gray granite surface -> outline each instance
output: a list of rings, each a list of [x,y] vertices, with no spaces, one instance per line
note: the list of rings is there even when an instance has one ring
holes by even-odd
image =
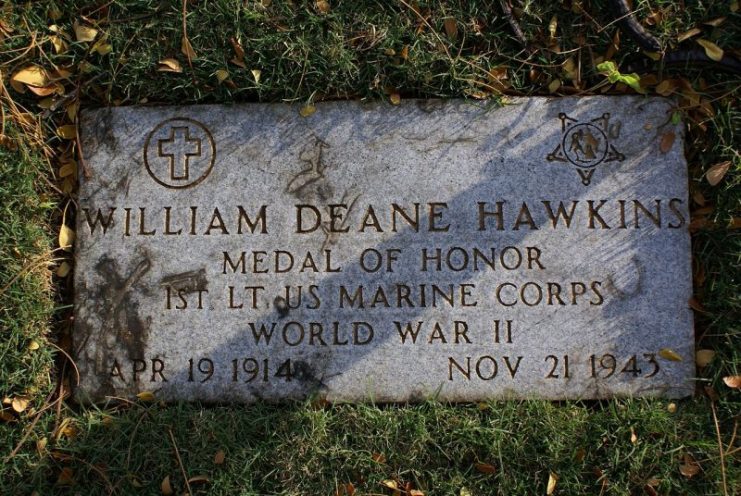
[[[396,107],[381,103],[337,102],[318,104],[315,114],[301,118],[298,106],[254,104],[227,106],[139,107],[87,110],[82,116],[83,166],[77,220],[74,345],[81,380],[75,395],[81,401],[97,401],[151,391],[160,399],[241,402],[318,398],[334,401],[406,402],[434,397],[446,401],[475,401],[491,398],[603,398],[617,396],[686,396],[693,392],[694,363],[687,180],[682,126],[671,124],[671,101],[638,97],[513,98],[501,109],[482,102],[409,100]],[[670,150],[660,150],[661,137],[671,132],[677,136]]]

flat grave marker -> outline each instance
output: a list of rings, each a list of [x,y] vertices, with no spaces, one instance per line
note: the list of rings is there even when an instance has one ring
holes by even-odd
[[[381,103],[337,102],[318,104],[315,114],[301,118],[297,105],[259,104],[224,106],[138,107],[86,110],[82,117],[82,151],[76,250],[74,347],[81,380],[75,395],[81,401],[98,401],[152,390],[160,399],[220,402],[278,401],[316,397],[335,402],[407,402],[434,397],[444,401],[477,401],[492,398],[588,399],[621,396],[686,396],[693,392],[694,358],[687,175],[681,125],[672,124],[670,100],[643,97],[513,98],[503,107],[468,101],[405,101],[396,107]],[[659,145],[667,133],[677,137],[668,151]],[[667,348],[682,359],[670,360]]]

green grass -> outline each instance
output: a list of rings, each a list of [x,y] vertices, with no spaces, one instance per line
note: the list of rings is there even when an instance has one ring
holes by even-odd
[[[672,413],[667,400],[619,400],[599,402],[494,402],[484,405],[315,406],[310,403],[251,407],[139,404],[90,409],[59,402],[37,415],[56,386],[64,360],[55,349],[68,346],[70,279],[51,277],[47,263],[52,258],[70,258],[53,243],[69,195],[53,191],[69,187],[59,176],[60,156],[70,144],[54,134],[58,126],[69,122],[63,106],[45,113],[34,94],[18,94],[9,87],[8,76],[29,63],[72,71],[64,86],[67,96],[78,89],[82,106],[260,101],[314,101],[339,98],[387,99],[391,91],[404,97],[478,97],[493,84],[486,71],[507,65],[509,93],[546,94],[553,78],[562,79],[561,94],[585,91],[605,79],[594,71],[592,58],[604,54],[615,33],[603,1],[581,2],[587,14],[574,13],[569,2],[523,2],[519,20],[532,48],[527,51],[517,42],[496,1],[417,1],[424,21],[401,1],[330,1],[330,11],[322,15],[313,2],[208,0],[187,3],[187,31],[197,56],[191,69],[181,52],[182,2],[151,0],[105,2],[70,1],[19,3],[0,10],[4,24],[15,29],[1,41],[0,69],[10,96],[40,119],[50,157],[19,133],[8,98],[4,98],[5,134],[19,139],[16,152],[0,146],[0,397],[28,396],[32,403],[18,415],[5,403],[0,428],[0,488],[10,494],[161,494],[160,482],[168,475],[178,495],[186,489],[175,447],[188,477],[207,475],[209,483],[191,485],[194,492],[217,494],[333,494],[350,481],[360,494],[393,494],[381,481],[407,482],[429,494],[507,494],[544,494],[550,472],[558,475],[556,494],[653,494],[644,486],[654,480],[657,494],[722,494],[722,468],[711,399],[701,391],[709,385],[725,451],[726,488],[733,495],[741,486],[738,440],[729,446],[741,406],[738,393],[723,385],[724,376],[741,374],[741,293],[739,285],[741,235],[727,226],[741,215],[739,142],[741,79],[715,70],[675,68],[654,73],[683,78],[712,104],[712,116],[684,107],[692,193],[701,192],[708,210],[692,206],[711,223],[693,234],[698,298],[706,311],[695,316],[699,347],[716,350],[715,360],[700,373],[698,397],[677,402]],[[649,29],[666,45],[676,45],[676,36],[696,26],[725,50],[738,49],[741,24],[726,2],[688,2],[684,9],[669,1],[633,1],[641,19],[662,8],[664,15]],[[94,22],[113,50],[104,56],[90,51],[91,43],[74,42],[73,22]],[[614,59],[620,64],[645,58],[624,33]],[[730,159],[731,169],[719,185],[711,188],[702,176],[712,165]],[[56,55],[48,38],[53,23],[70,35],[66,52]],[[581,89],[575,90],[561,65],[571,56],[580,68]],[[180,60],[182,74],[157,72],[156,63],[167,56]],[[701,470],[690,478],[679,471],[686,454],[698,462]],[[246,68],[228,62],[236,55],[229,38],[241,40]],[[549,39],[548,24],[556,16],[559,54]],[[443,25],[445,17],[456,19],[456,36],[449,36]],[[729,18],[717,28],[701,24],[721,15]],[[494,475],[477,471],[476,462],[496,466]],[[215,74],[228,69],[230,82],[219,83]],[[221,466],[212,460],[219,449],[226,453]],[[67,363],[67,380],[75,380]]]

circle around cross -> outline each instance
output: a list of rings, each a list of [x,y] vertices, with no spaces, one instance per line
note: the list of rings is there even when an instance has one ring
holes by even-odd
[[[151,177],[158,183],[168,188],[181,189],[195,186],[204,180],[210,173],[213,167],[215,159],[215,145],[213,137],[205,125],[193,119],[180,117],[164,120],[159,124],[148,134],[144,146],[144,163]]]

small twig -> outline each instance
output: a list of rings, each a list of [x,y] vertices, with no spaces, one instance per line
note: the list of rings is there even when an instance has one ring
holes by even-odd
[[[181,470],[181,472],[185,481],[186,486],[188,494],[192,496],[192,491],[189,483],[188,478],[183,465],[179,452],[172,430],[168,427],[168,432],[172,442],[174,449],[177,461]]]
[[[719,424],[716,411],[715,401],[711,400],[711,407],[718,443],[720,459],[720,463],[721,473],[723,492],[724,496],[728,496],[728,492],[726,476],[725,463],[725,449],[722,441]]]
[[[181,45],[185,43],[192,49],[192,46],[187,36],[187,21],[186,23],[187,15],[187,0],[182,0],[182,25],[183,39]],[[186,58],[191,71],[191,75],[194,86],[198,86],[191,58],[190,53],[186,53]]]
[[[527,48],[528,44],[527,39],[524,34],[521,27],[515,18],[512,11],[512,7],[509,0],[500,0],[501,9],[511,28],[515,36],[522,45]]]

